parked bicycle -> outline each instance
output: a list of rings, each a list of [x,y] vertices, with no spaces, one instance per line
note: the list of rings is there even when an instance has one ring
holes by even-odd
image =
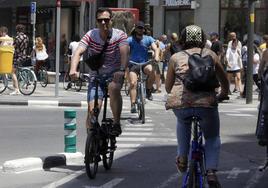
[[[36,77],[37,75],[37,78],[40,83],[42,87],[46,87],[48,83],[48,75],[47,68],[45,66],[41,66],[38,71]]]
[[[24,95],[30,95],[34,92],[36,88],[36,84],[37,80],[36,76],[33,70],[29,67],[17,67],[16,71],[16,75],[18,80],[19,91]],[[4,74],[0,75],[0,93],[4,92],[8,86],[9,78],[8,79],[8,74]]]
[[[205,185],[205,178],[206,174],[205,169],[205,155],[203,143],[203,134],[201,129],[199,126],[199,118],[195,116],[191,116],[193,117],[190,117],[192,121],[192,138],[191,145],[190,158],[188,166],[188,171],[187,169],[186,175],[183,180],[183,183],[182,188],[203,188]]]
[[[130,61],[130,63],[135,65],[139,66],[139,74],[137,82],[137,96],[136,101],[138,113],[139,118],[143,125],[145,122],[145,108],[146,98],[145,100],[146,92],[146,80],[147,78],[145,74],[144,75],[142,68],[143,70],[144,65],[146,65],[150,63],[151,62],[150,60],[142,63],[140,63],[132,61]]]
[[[71,56],[68,56],[68,63],[69,61],[68,66],[69,64],[68,70],[69,71],[65,72],[63,82],[63,87],[65,90],[69,90],[69,89],[73,88],[78,92],[82,89],[83,83],[87,83],[88,81],[89,76],[88,74],[80,73],[80,74],[79,78],[75,80],[71,79],[70,75],[69,77],[70,68]]]
[[[94,179],[98,170],[98,164],[102,159],[103,165],[106,170],[110,169],[113,163],[113,159],[116,148],[116,137],[111,134],[112,127],[113,123],[112,119],[106,117],[107,110],[108,88],[108,83],[112,80],[105,80],[106,86],[105,84],[104,98],[103,117],[100,125],[98,118],[100,111],[98,107],[99,106],[98,101],[98,90],[101,78],[103,77],[97,76],[95,80],[96,88],[95,92],[94,105],[93,114],[91,118],[91,122],[92,128],[88,133],[86,143],[85,154],[84,163],[85,161],[86,170],[87,174],[90,179]]]

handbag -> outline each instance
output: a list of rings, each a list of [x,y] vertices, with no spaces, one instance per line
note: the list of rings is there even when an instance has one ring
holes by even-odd
[[[103,55],[108,46],[111,36],[110,33],[109,36],[108,36],[106,41],[100,53],[99,54],[89,55],[89,50],[88,48],[84,54],[83,53],[83,58],[88,67],[92,70],[95,71],[101,68],[104,62],[104,57]]]

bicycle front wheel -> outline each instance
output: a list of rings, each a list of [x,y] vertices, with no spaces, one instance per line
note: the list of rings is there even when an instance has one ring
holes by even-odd
[[[71,88],[71,83],[72,85],[71,80],[71,79],[69,75],[69,72],[66,72],[64,76],[63,85],[64,89],[67,90],[70,88]]]
[[[85,155],[85,164],[87,176],[91,179],[94,179],[98,170],[98,162],[100,161],[100,157],[98,152],[99,148],[98,142],[95,136],[93,135],[88,135],[87,138],[86,142]]]
[[[34,73],[34,72],[29,69],[20,69],[18,75],[18,83],[20,92],[24,95],[30,95],[35,91],[36,87],[36,77]]]
[[[201,174],[197,171],[198,169],[197,162],[192,160],[191,162],[190,160],[189,171],[189,175],[187,188],[198,188],[203,187],[204,184],[200,178],[201,178]]]
[[[114,154],[115,148],[116,150],[115,144],[116,140],[115,142],[115,137],[110,137],[112,138],[107,138],[106,141],[106,148],[107,148],[104,154],[102,155],[103,159],[103,165],[106,170],[107,170],[111,169],[113,162]]]
[[[75,89],[78,93],[81,89],[82,87],[82,80],[80,78],[75,81],[74,82]]]
[[[47,71],[45,67],[43,67],[39,70],[39,74],[40,78],[38,79],[40,79],[40,83],[42,87],[46,87],[48,83],[48,75]]]
[[[139,87],[138,92],[138,97],[139,97],[137,105],[138,109],[138,114],[140,121],[141,119],[142,124],[146,123],[145,122],[145,108],[144,103],[145,105],[144,100],[144,92],[142,91],[142,87]]]
[[[8,85],[7,83],[7,79],[5,74],[0,74],[0,93],[3,93],[6,89]]]

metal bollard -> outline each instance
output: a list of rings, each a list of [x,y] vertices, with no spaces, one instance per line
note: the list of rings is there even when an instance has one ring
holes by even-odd
[[[64,152],[69,153],[75,153],[76,151],[76,134],[77,136],[76,127],[76,111],[72,109],[69,109],[64,111],[64,116],[65,120],[64,125],[65,134],[64,138],[65,146]]]

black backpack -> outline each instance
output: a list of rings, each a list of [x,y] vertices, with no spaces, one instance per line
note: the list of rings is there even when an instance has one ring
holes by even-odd
[[[202,57],[201,53],[202,55],[203,48],[200,53],[201,54],[197,53],[190,54],[184,50],[184,54],[185,53],[189,56],[188,63],[189,68],[184,79],[182,80],[185,87],[189,90],[194,92],[199,91],[214,91],[215,89],[216,88],[220,86],[217,77],[216,78],[215,65],[213,59],[211,55],[207,55],[203,57]]]

